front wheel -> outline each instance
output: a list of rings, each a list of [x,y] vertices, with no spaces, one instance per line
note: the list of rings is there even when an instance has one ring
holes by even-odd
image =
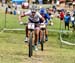
[[[33,52],[32,49],[32,34],[30,34],[29,41],[29,57],[31,57]]]

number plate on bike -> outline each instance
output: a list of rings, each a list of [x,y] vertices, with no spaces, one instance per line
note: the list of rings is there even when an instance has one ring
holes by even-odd
[[[41,23],[40,26],[40,28],[45,28],[47,26],[43,23]]]
[[[28,29],[35,29],[35,24],[33,23],[28,23]]]

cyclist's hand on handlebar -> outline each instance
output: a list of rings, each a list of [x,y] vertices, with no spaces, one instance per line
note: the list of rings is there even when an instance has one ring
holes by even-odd
[[[18,23],[21,25],[24,24],[22,21]]]
[[[44,22],[40,24],[46,24]]]

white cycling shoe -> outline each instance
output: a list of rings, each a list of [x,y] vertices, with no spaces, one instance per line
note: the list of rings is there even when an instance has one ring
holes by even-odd
[[[37,50],[38,52],[38,47],[37,46],[34,47],[36,52]]]
[[[24,41],[27,42],[28,42],[28,38],[26,37]]]

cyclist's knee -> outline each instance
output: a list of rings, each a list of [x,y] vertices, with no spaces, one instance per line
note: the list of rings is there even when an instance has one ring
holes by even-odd
[[[38,29],[37,31],[36,29],[35,33],[38,37],[40,31]]]

